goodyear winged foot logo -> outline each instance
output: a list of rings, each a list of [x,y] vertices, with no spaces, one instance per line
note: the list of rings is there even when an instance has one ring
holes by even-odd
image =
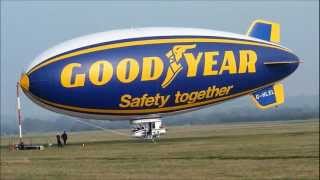
[[[196,47],[196,44],[192,44],[194,45],[179,45],[173,46],[172,50],[170,50],[167,54],[166,52],[166,57],[169,59],[170,63],[166,76],[164,80],[161,85],[163,89],[164,88],[167,87],[174,79],[177,75],[182,69],[183,68],[181,64],[178,62],[182,59],[183,55],[187,50],[192,49]]]

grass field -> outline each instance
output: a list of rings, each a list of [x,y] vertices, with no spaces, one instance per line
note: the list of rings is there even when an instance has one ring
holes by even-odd
[[[63,148],[49,147],[42,151],[9,151],[6,145],[10,142],[8,137],[2,138],[1,159],[1,179],[113,179],[134,179],[138,180],[145,179],[231,179],[319,179],[319,120],[308,120],[302,121],[228,124],[192,126],[168,127],[168,132],[158,143],[145,142],[130,138],[127,136],[100,131],[69,134],[70,141],[68,145]],[[26,141],[32,139],[32,143],[41,143],[46,144],[54,142],[56,134],[44,134],[27,136]],[[128,130],[121,130],[120,133],[127,133]]]

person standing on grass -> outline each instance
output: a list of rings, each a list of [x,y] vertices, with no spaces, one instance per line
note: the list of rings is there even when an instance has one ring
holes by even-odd
[[[62,145],[59,133],[58,132],[56,136],[57,142],[58,147],[62,147]]]
[[[64,145],[66,145],[68,136],[67,135],[66,131],[65,130],[61,136],[64,143]]]

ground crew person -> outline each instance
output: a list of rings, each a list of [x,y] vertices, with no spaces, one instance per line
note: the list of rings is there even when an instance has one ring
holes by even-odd
[[[59,133],[58,132],[56,136],[57,142],[58,147],[62,147],[62,145]]]
[[[68,136],[67,135],[66,131],[65,130],[61,136],[64,143],[64,145],[66,145]]]

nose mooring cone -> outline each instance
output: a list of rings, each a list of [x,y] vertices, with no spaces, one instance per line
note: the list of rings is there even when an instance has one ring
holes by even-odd
[[[29,89],[29,78],[26,74],[22,74],[20,78],[20,79],[19,83],[21,88],[28,91]]]

